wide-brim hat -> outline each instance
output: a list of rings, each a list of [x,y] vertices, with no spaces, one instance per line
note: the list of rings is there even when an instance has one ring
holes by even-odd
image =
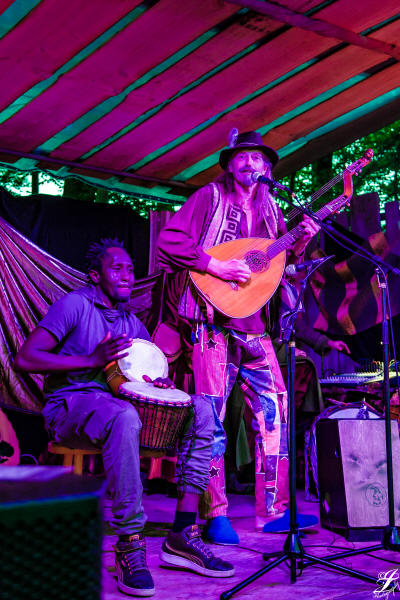
[[[273,169],[279,161],[279,157],[276,151],[272,148],[263,144],[261,135],[256,131],[250,131],[239,134],[236,129],[231,131],[230,138],[230,143],[229,147],[221,151],[219,159],[219,163],[222,169],[226,169],[231,158],[234,153],[241,149],[253,149],[260,150],[270,161]]]

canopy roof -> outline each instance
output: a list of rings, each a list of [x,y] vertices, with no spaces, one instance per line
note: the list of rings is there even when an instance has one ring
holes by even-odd
[[[282,0],[275,2],[256,0],[77,0],[0,0],[0,162],[26,169],[43,168],[62,176],[77,174],[102,185],[161,196],[186,195],[196,186],[204,185],[219,173],[218,154],[227,143],[230,128],[259,130],[267,144],[276,148],[282,158],[275,175],[282,176],[325,154],[400,118],[400,23],[399,0]]]

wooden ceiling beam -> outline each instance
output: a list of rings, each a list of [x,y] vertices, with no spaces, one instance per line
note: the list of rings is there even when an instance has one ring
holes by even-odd
[[[2,157],[2,161],[12,164],[15,158],[27,158],[38,162],[39,168],[50,168],[53,164],[66,167],[71,170],[71,176],[74,168],[78,172],[85,172],[89,177],[91,172],[93,177],[106,178],[101,176],[115,177],[119,179],[135,180],[147,183],[162,185],[169,187],[178,188],[192,192],[196,190],[198,186],[183,182],[136,174],[133,172],[117,170],[89,164],[63,160],[56,157],[24,152],[6,148],[0,148],[0,157]]]
[[[281,159],[274,173],[274,177],[278,179],[297,171],[316,160],[346,146],[354,141],[382,128],[387,126],[400,119],[400,99],[396,99],[390,103],[375,110],[323,136],[311,141],[297,151]],[[377,154],[374,159],[379,162],[379,157]]]
[[[277,21],[302,29],[308,30],[325,37],[334,38],[350,44],[358,46],[384,54],[388,55],[400,60],[400,47],[394,44],[386,43],[374,38],[361,35],[352,31],[323,20],[312,18],[266,0],[225,0],[226,2],[250,9]]]

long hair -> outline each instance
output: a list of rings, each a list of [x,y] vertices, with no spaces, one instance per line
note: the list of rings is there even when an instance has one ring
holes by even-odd
[[[271,207],[271,204],[275,204],[275,200],[269,191],[269,186],[258,184],[254,202],[255,212],[258,218],[263,217],[263,207]],[[234,179],[232,174],[227,169],[215,179],[214,182],[222,186],[223,190],[226,194],[233,194],[235,190],[234,187]],[[267,160],[264,161],[271,167],[271,163]]]

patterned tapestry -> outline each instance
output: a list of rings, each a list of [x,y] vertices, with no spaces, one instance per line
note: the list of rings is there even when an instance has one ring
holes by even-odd
[[[382,322],[382,311],[380,290],[374,265],[354,253],[348,259],[335,264],[332,260],[325,263],[323,267],[315,272],[311,281],[311,287],[317,308],[311,320],[314,328],[335,336],[354,335]],[[395,268],[400,269],[400,235],[390,246],[384,232],[379,232],[368,236],[363,245],[369,252],[376,255]],[[400,313],[400,277],[390,272],[388,278],[392,311],[393,316]],[[317,250],[312,253],[312,258],[317,258],[325,255],[321,250]]]

